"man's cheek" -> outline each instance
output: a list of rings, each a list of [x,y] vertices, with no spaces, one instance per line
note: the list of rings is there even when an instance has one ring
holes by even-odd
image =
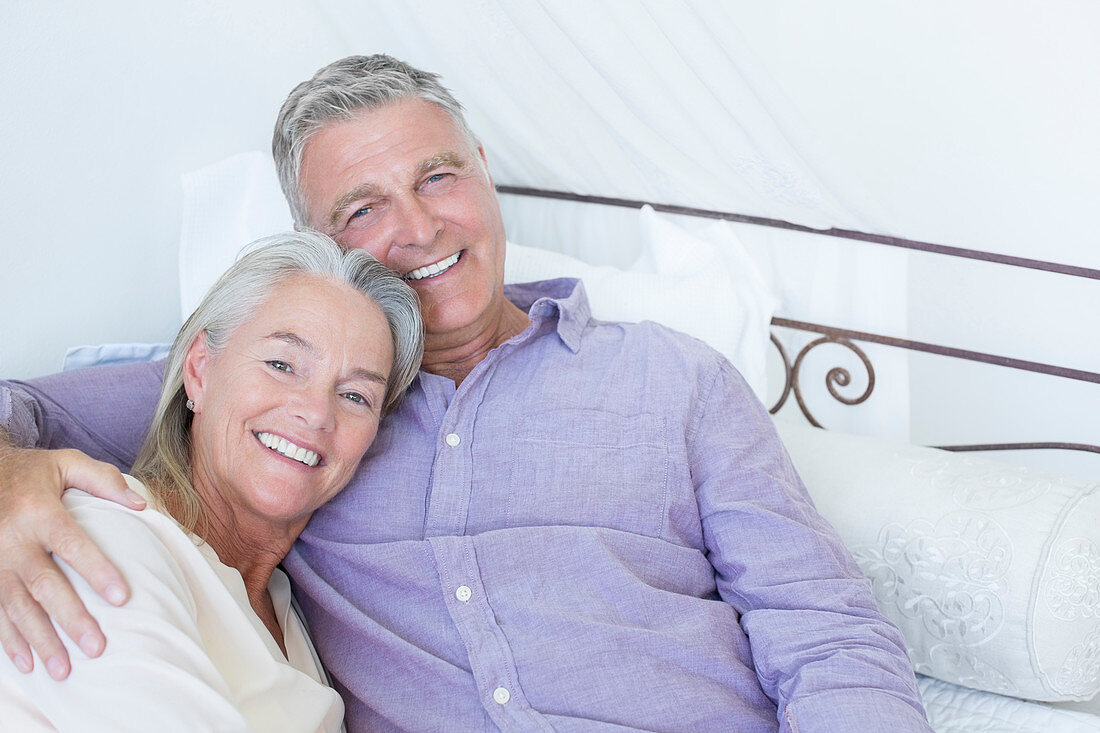
[[[341,246],[347,249],[357,249],[364,250],[383,263],[388,265],[384,259],[384,253],[381,246],[362,233],[358,232],[345,231],[335,235],[333,235],[333,239]]]

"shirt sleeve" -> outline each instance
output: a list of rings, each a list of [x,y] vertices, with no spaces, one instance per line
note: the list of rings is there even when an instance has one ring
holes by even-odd
[[[5,427],[15,443],[24,447],[59,448],[76,448],[97,459],[111,463],[122,470],[128,470],[137,455],[152,417],[159,395],[164,363],[160,361],[75,370],[33,380],[0,382],[0,427]]]
[[[78,575],[62,566],[108,638],[108,646],[100,658],[87,659],[75,644],[62,634],[74,666],[69,679],[60,683],[49,678],[40,662],[29,676],[5,669],[8,688],[21,689],[22,713],[28,717],[47,720],[58,730],[79,730],[91,733],[129,731],[251,731],[242,713],[233,702],[228,683],[206,651],[193,596],[186,578],[187,570],[146,524],[126,510],[80,494],[74,509],[70,495],[66,497],[72,512],[129,580],[135,594],[125,606],[116,608],[102,601]]]
[[[831,526],[817,512],[777,436],[768,414],[734,369],[723,361],[689,434],[689,452],[709,558],[715,568],[719,594],[741,614],[741,624],[749,638],[756,671],[766,693],[776,701],[781,731],[930,731],[900,632],[877,611],[869,584]]]

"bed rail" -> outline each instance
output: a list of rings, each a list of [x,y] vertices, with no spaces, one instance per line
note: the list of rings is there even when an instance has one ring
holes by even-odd
[[[860,359],[867,373],[867,387],[856,397],[843,396],[836,388],[851,385],[852,376],[849,370],[838,366],[828,370],[825,381],[827,390],[834,399],[846,405],[856,405],[868,400],[876,386],[873,364],[856,342],[872,343],[1048,375],[1100,384],[1100,373],[972,351],[867,332],[857,331],[774,316],[771,322],[777,327],[819,334],[817,338],[802,347],[793,360],[773,331],[771,338],[784,364],[784,385],[780,396],[770,410],[773,415],[782,408],[792,394],[803,416],[814,426],[823,427],[810,411],[803,397],[801,382],[801,368],[808,353],[824,344],[837,344],[847,349]],[[735,222],[815,234],[1054,273],[1100,281],[1100,270],[1054,262],[1006,255],[844,229],[818,229],[777,219],[690,207],[509,185],[497,185],[499,193],[639,209],[647,205],[660,212]],[[1021,442],[937,446],[949,451],[984,451],[1050,449],[1082,451],[1100,454],[1100,445],[1063,442]]]
[[[845,397],[836,387],[847,387],[852,381],[851,373],[843,367],[834,367],[828,370],[825,378],[827,390],[834,399],[846,405],[860,404],[871,396],[875,385],[874,367],[866,354],[854,341],[867,342],[1002,366],[1010,368],[1100,384],[1100,374],[984,353],[810,323],[775,317],[771,320],[773,325],[823,335],[805,345],[792,361],[781,341],[773,333],[770,339],[778,351],[784,367],[784,385],[779,398],[769,411],[774,414],[780,410],[792,393],[804,417],[815,427],[823,427],[812,414],[803,398],[800,379],[802,365],[807,354],[823,344],[835,344],[845,347],[859,358],[867,372],[867,387],[858,397]],[[1000,443],[936,446],[943,449],[958,452],[971,451],[1058,449],[1100,453],[1100,446],[1082,443],[1054,442],[1016,442]]]

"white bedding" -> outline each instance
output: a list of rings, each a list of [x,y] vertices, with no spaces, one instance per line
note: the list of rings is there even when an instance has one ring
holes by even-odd
[[[1047,704],[1021,700],[951,684],[931,677],[918,676],[918,682],[930,723],[937,733],[1095,733],[1100,730],[1100,716],[1057,708]]]

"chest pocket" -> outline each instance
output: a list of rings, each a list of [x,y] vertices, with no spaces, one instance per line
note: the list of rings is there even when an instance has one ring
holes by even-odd
[[[660,538],[664,526],[668,500],[669,454],[663,417],[647,414],[626,416],[586,409],[560,409],[529,415],[514,437],[507,521],[510,526],[547,525],[589,526],[604,527]]]

